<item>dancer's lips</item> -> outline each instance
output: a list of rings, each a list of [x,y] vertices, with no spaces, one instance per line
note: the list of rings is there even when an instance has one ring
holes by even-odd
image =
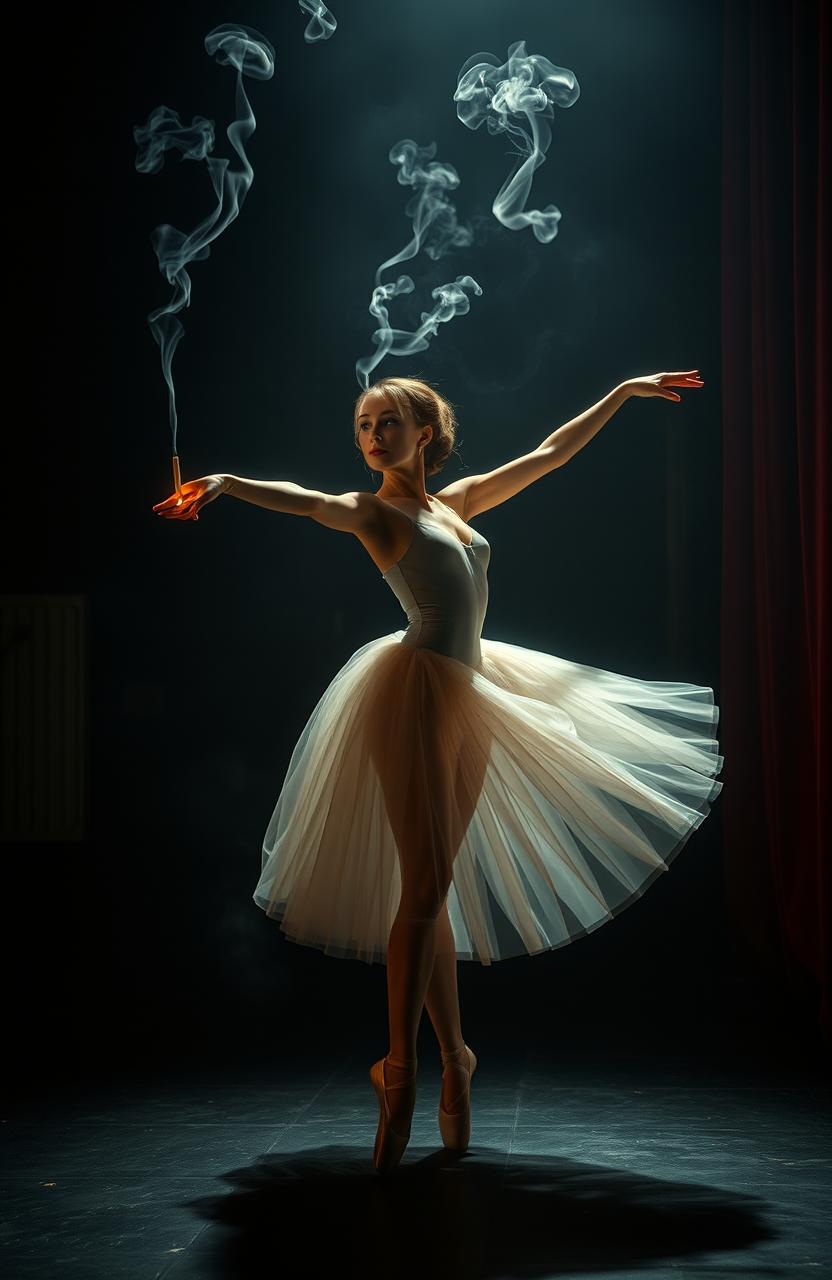
[[[374,456],[374,455],[386,452],[386,450],[380,449],[374,449],[370,451],[370,456]]]

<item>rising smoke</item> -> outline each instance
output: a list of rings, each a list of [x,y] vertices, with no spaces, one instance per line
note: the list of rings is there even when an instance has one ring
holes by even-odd
[[[304,38],[309,44],[330,38],[336,29],[337,23],[331,12],[321,0],[298,0],[301,10],[312,15],[304,31]]]
[[[461,67],[454,96],[459,119],[473,131],[485,123],[490,134],[508,133],[522,160],[506,180],[494,200],[492,209],[495,216],[507,229],[518,230],[530,225],[538,241],[548,244],[557,234],[561,213],[553,204],[542,210],[526,210],[534,172],[544,162],[552,137],[549,121],[554,118],[553,104],[568,108],[577,100],[580,90],[574,72],[554,65],[542,55],[526,54],[525,41],[518,41],[509,46],[507,61],[501,66],[495,56],[486,52],[475,53]]]
[[[434,160],[436,143],[421,148],[411,139],[404,139],[391,148],[388,159],[399,168],[398,183],[413,188],[414,194],[405,207],[405,214],[412,219],[413,235],[404,248],[377,268],[369,310],[380,325],[371,335],[376,347],[374,354],[356,361],[356,374],[360,387],[368,388],[370,375],[386,355],[409,356],[427,348],[439,325],[468,312],[471,306],[468,291],[480,296],[483,290],[470,275],[457,276],[456,280],[438,286],[430,292],[436,303],[432,312],[422,312],[420,326],[413,332],[391,328],[387,304],[395,297],[415,290],[414,280],[404,273],[394,281],[382,283],[381,276],[386,269],[413,258],[421,251],[434,261],[456,248],[470,245],[474,239],[471,226],[459,224],[455,208],[447,193],[459,187],[460,178],[453,166]]]
[[[172,368],[173,353],[185,330],[177,314],[191,303],[191,282],[186,265],[210,256],[210,245],[238,215],[253,180],[253,172],[243,145],[257,127],[243,84],[244,75],[260,80],[270,79],[274,72],[274,49],[268,39],[253,29],[234,24],[222,24],[209,32],[204,41],[206,52],[222,65],[231,65],[237,70],[236,101],[237,118],[225,131],[242,164],[232,169],[227,158],[211,156],[214,144],[214,122],[196,116],[189,127],[184,125],[176,112],[162,105],[151,112],[146,125],[133,127],[134,139],[137,145],[136,168],[141,173],[156,173],[162,168],[166,150],[180,150],[183,159],[205,161],[217,201],[215,208],[188,234],[168,224],[159,224],[150,237],[162,273],[174,290],[168,304],[151,312],[147,321],[160,348],[163,372],[169,393],[169,413],[174,455],[177,451],[177,413]]]

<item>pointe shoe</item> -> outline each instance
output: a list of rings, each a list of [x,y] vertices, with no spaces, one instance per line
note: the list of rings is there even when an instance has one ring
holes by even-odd
[[[412,1085],[416,1077],[415,1071],[417,1059],[398,1058],[394,1055],[389,1054],[372,1066],[369,1073],[372,1084],[378,1098],[380,1110],[379,1123],[373,1155],[373,1164],[378,1172],[387,1173],[393,1170],[401,1159],[410,1137],[410,1124],[406,1134],[401,1134],[391,1127],[387,1094],[388,1090]],[[415,1069],[406,1079],[388,1084],[385,1078],[384,1065],[389,1060],[393,1066],[404,1068],[411,1067]]]
[[[468,1072],[468,1079],[461,1094],[455,1101],[453,1110],[448,1111],[444,1108],[440,1097],[438,1116],[440,1131],[444,1146],[451,1150],[466,1150],[470,1142],[471,1122],[470,1091],[470,1082],[477,1065],[477,1057],[467,1045],[463,1045],[459,1050],[440,1052],[444,1070],[450,1064]],[[463,1104],[460,1110],[459,1103]]]

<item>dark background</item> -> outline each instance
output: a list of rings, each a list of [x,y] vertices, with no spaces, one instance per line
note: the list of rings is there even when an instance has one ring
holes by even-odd
[[[87,602],[88,791],[82,841],[5,844],[20,1078],[52,1072],[59,1043],[64,1074],[184,1057],[242,1060],[313,1043],[366,1046],[368,1063],[386,1047],[386,971],[292,944],[252,902],[262,840],[294,743],[320,694],[355,648],[403,624],[399,606],[359,543],[316,524],[223,498],[187,525],[157,519],[150,507],[171,491],[166,391],[146,314],[169,298],[149,241],[160,221],[190,230],[215,203],[205,167],[169,154],[160,174],[137,174],[132,129],[160,104],[217,121],[216,156],[233,154],[223,131],[234,117],[234,72],[204,54],[204,34],[231,20],[259,29],[276,47],[275,78],[245,83],[258,125],[247,146],[255,179],[239,217],[190,270],[194,294],[174,361],[183,479],[219,470],[339,492],[373,486],[353,447],[354,360],[371,351],[368,304],[375,268],[411,238],[389,146],[408,136],[457,168],[460,220],[485,216],[512,163],[505,140],[462,126],[452,98],[460,65],[480,49],[504,59],[513,40],[576,72],[582,95],[570,110],[556,110],[548,161],[536,172],[529,205],[561,208],[559,235],[548,245],[486,221],[476,243],[434,263],[423,256],[405,265],[418,289],[392,312],[396,325],[413,328],[435,285],[469,271],[485,290],[413,360],[386,359],[375,373],[425,375],[457,406],[460,449],[429,489],[523,453],[629,376],[699,367],[706,386],[681,401],[630,400],[576,459],[476,522],[492,544],[486,635],[622,673],[710,685],[720,704],[720,318],[721,4],[637,0],[569,4],[523,0],[353,0],[330,41],[306,45],[304,15],[291,4],[122,5],[117,14],[88,8],[52,47],[54,98],[44,121],[42,158],[23,161],[38,253],[13,265],[33,278],[32,369],[23,410],[45,429],[13,433],[30,481],[7,487],[8,591],[82,594]],[[794,1060],[814,1050],[810,1015],[778,993],[742,952],[725,901],[720,802],[665,878],[609,925],[566,948],[487,966],[459,963],[465,1037],[619,1054],[658,1052]]]

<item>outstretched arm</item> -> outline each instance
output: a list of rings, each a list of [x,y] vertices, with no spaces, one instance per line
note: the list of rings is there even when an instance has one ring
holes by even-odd
[[[290,481],[265,481],[244,478],[228,474],[216,474],[181,484],[180,491],[152,507],[159,515],[178,520],[199,519],[198,510],[224,493],[270,510],[290,514],[307,516],[328,527],[353,532],[364,530],[376,515],[378,504],[373,493],[358,491],[337,495],[309,489]]]
[[[223,493],[273,511],[301,515],[311,515],[315,505],[315,499],[320,496],[316,491],[310,490],[290,481],[266,481],[245,478],[222,473],[219,477],[223,484]]]
[[[673,386],[695,387],[704,385],[697,370],[686,373],[666,373],[631,379],[620,384],[594,405],[550,434],[536,449],[486,473],[461,478],[436,495],[455,507],[466,520],[507,500],[536,480],[568,461],[591,440],[627,399],[633,396],[658,396],[677,401],[682,397],[669,389]]]
[[[620,384],[595,404],[573,419],[559,427],[542,442],[538,450],[550,452],[553,467],[564,465],[570,459],[593,438],[629,397],[631,393],[628,382]]]

